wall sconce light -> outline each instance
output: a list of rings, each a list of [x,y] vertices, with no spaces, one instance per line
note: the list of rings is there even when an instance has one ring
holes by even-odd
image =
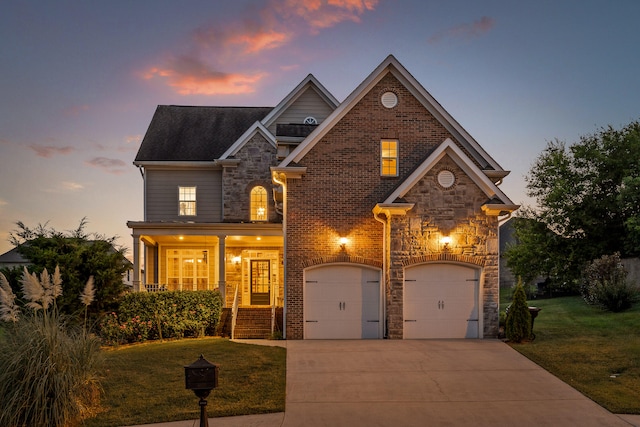
[[[344,251],[346,251],[346,244],[348,243],[348,239],[345,237],[340,237],[339,241],[341,250]]]
[[[232,258],[232,263],[237,266],[239,265],[241,261],[241,257],[240,256],[236,256]]]
[[[452,240],[450,236],[443,236],[440,241],[443,245],[443,249],[444,251],[448,251],[450,249],[449,246],[451,244]]]

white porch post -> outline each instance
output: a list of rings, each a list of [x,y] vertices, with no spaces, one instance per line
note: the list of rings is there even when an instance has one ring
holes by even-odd
[[[225,243],[226,235],[222,235],[218,237],[219,241],[219,253],[218,270],[219,274],[218,281],[219,290],[222,299],[223,307],[226,307],[226,261],[225,263],[226,258],[225,253],[226,249]]]
[[[133,272],[133,288],[135,292],[141,291],[142,287],[141,288],[140,267],[140,236],[133,233],[133,265],[134,263]]]

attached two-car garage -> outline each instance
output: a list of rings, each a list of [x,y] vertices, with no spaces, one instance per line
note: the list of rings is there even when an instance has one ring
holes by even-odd
[[[381,271],[375,268],[353,264],[330,264],[305,270],[304,295],[304,339],[377,339],[384,337],[383,297],[381,283]],[[427,263],[405,268],[403,308],[403,335],[405,339],[453,338],[479,338],[479,269],[466,265],[451,263]]]

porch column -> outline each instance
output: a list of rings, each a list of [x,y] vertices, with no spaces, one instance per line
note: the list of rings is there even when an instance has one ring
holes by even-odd
[[[134,263],[133,272],[133,290],[137,292],[141,290],[140,275],[140,236],[133,233],[133,265]]]
[[[225,245],[226,235],[218,236],[219,242],[219,251],[218,270],[219,274],[218,281],[219,290],[222,299],[223,307],[226,307],[226,259],[225,252],[226,250]]]

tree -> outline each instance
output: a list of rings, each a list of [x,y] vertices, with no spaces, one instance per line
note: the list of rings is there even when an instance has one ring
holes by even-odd
[[[605,254],[610,254],[619,251],[623,257],[640,255],[640,122],[636,121],[619,130],[610,127],[601,129],[595,134],[581,137],[579,141],[569,146],[559,141],[550,142],[534,163],[527,177],[527,194],[537,200],[537,209],[523,210],[521,216],[541,223],[533,227],[526,225],[516,229],[516,235],[522,247],[509,249],[512,253],[506,255],[511,261],[511,268],[530,269],[530,273],[548,274],[555,269],[556,281],[577,282],[586,263]],[[548,258],[555,260],[554,268],[539,262],[542,249]]]
[[[76,229],[65,233],[56,230],[45,224],[31,229],[21,222],[17,222],[18,229],[13,231],[10,236],[11,242],[16,245],[20,254],[32,263],[31,271],[39,274],[45,268],[52,272],[59,265],[64,286],[63,295],[56,301],[61,312],[72,313],[79,313],[84,306],[78,297],[89,278],[93,275],[95,290],[95,302],[90,309],[90,313],[103,312],[112,307],[119,299],[125,290],[123,276],[132,266],[125,256],[125,249],[115,245],[116,236],[108,238],[98,234],[89,234],[85,232],[87,222],[84,217]]]

